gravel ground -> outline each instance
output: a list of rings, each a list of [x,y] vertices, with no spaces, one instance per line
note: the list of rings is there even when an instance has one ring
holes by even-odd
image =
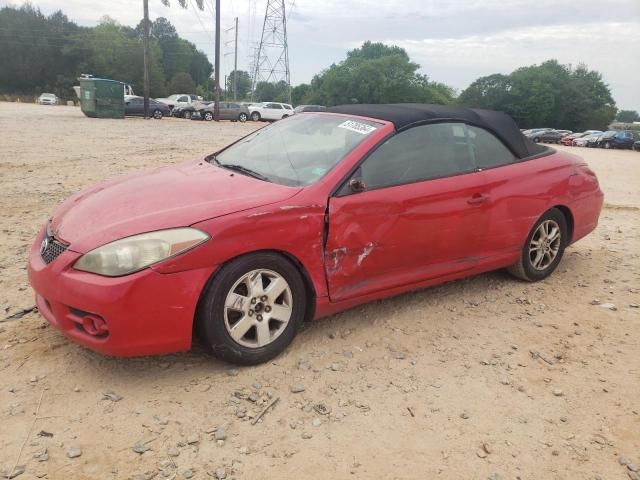
[[[140,168],[171,164],[203,155],[257,128],[257,124],[210,123],[171,119],[158,121],[85,119],[77,108],[0,103],[0,209],[0,470],[22,472],[19,478],[79,479],[298,478],[640,479],[640,396],[640,152],[566,148],[585,157],[600,178],[607,199],[597,231],[568,249],[558,271],[544,283],[526,284],[495,272],[372,303],[306,326],[289,349],[272,363],[250,368],[234,368],[209,357],[197,345],[188,353],[149,358],[119,359],[103,357],[68,341],[33,311],[19,320],[3,321],[5,317],[34,304],[25,269],[28,248],[55,205],[74,192],[94,182]],[[251,419],[278,398],[277,403],[253,426]]]

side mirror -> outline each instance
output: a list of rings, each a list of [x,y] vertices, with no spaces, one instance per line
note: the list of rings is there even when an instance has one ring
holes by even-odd
[[[366,185],[364,181],[362,179],[358,178],[354,178],[349,181],[349,186],[350,188],[353,193],[358,193],[362,192],[366,189]]]

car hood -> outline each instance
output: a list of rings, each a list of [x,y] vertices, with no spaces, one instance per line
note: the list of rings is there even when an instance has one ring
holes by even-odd
[[[54,213],[51,220],[51,231],[55,237],[70,245],[71,250],[81,253],[118,239],[137,234],[161,229],[187,226],[209,219],[285,200],[295,195],[302,190],[263,181],[211,165],[203,161],[193,161],[185,164],[148,171],[122,177],[95,185],[70,197]]]

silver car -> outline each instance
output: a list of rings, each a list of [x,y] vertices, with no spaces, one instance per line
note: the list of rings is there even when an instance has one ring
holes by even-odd
[[[37,103],[41,105],[54,105],[58,104],[58,98],[55,94],[49,93],[43,93],[37,98]]]
[[[219,102],[219,106],[220,120],[227,120],[245,122],[249,119],[249,110],[246,105],[242,105],[237,102]],[[198,118],[202,119],[206,121],[210,121],[214,119],[214,103],[212,103],[207,106],[199,110],[199,114]]]

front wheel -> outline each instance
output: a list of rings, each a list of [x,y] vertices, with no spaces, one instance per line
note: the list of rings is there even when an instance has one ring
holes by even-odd
[[[279,255],[271,253],[257,253],[241,257],[227,264],[214,274],[204,291],[198,306],[196,317],[199,338],[206,348],[214,355],[223,360],[242,365],[254,365],[268,361],[283,351],[293,339],[304,319],[307,299],[304,283],[300,272],[290,261]]]
[[[612,147],[611,143],[609,142],[605,142],[604,144],[604,148],[607,149],[611,149]]]
[[[545,213],[536,223],[529,234],[517,263],[508,268],[509,273],[520,279],[531,282],[542,280],[548,277],[557,267],[562,257],[568,241],[568,233],[567,222],[562,212],[554,208]]]
[[[163,114],[161,110],[157,109],[156,108],[153,112],[153,118],[156,119],[161,119],[163,118]]]
[[[540,142],[540,138],[536,137],[535,139],[534,137],[534,142],[537,143],[539,143]]]
[[[208,111],[204,113],[204,117],[203,117],[205,121],[212,121],[213,119],[213,113]]]
[[[192,112],[190,111],[185,111],[183,116],[184,116],[185,119],[191,119],[192,115]]]
[[[260,121],[261,117],[259,112],[253,112],[251,115],[251,120],[254,121]]]
[[[240,113],[238,117],[238,120],[243,123],[247,121],[248,119],[248,117],[246,113]]]

